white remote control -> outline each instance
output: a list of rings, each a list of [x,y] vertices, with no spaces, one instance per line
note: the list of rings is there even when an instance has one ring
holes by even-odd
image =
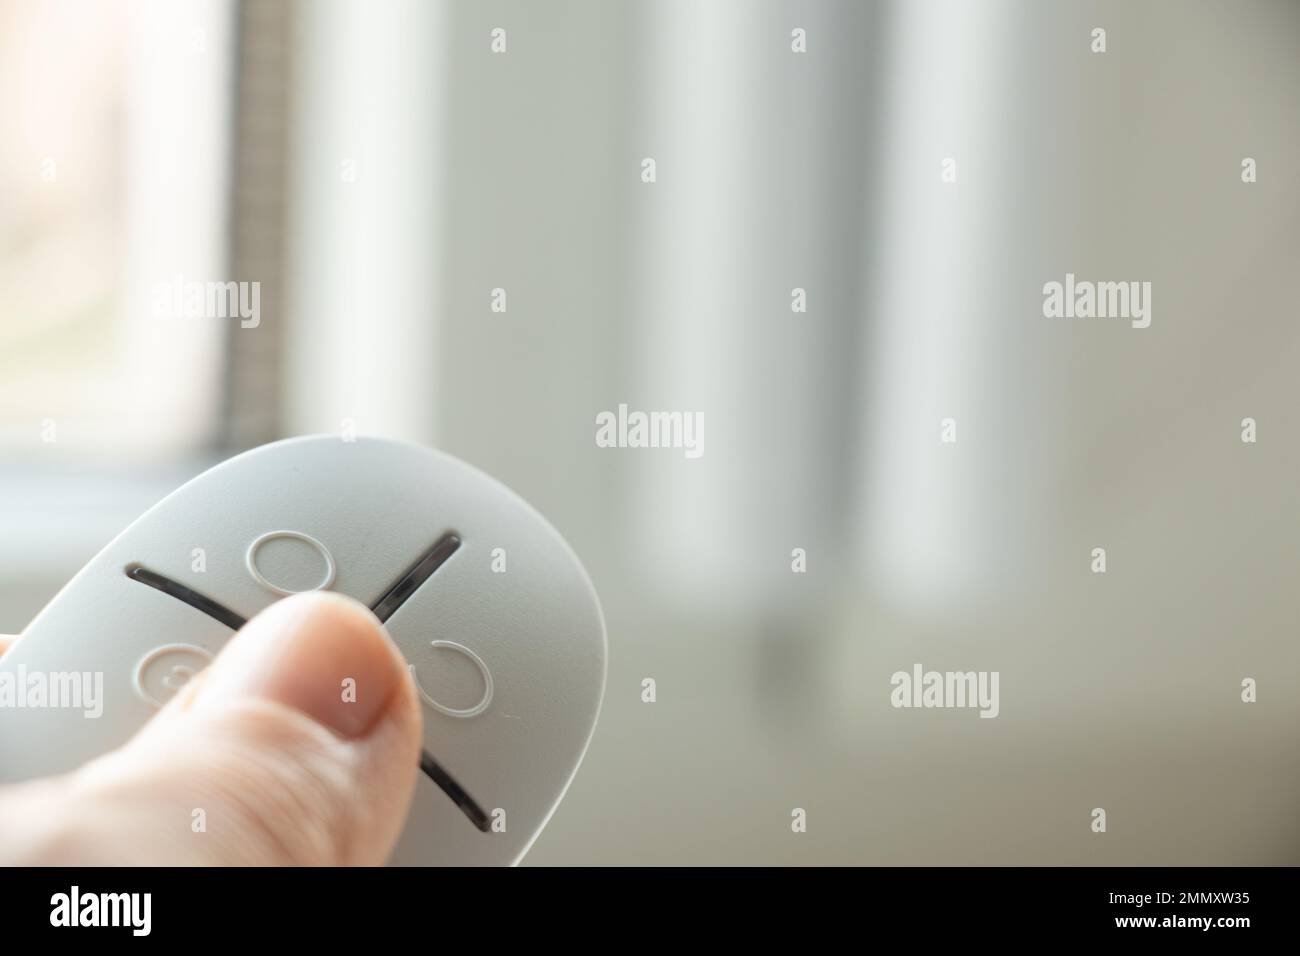
[[[205,472],[160,502],[107,546],[42,611],[0,662],[0,670],[29,673],[103,672],[103,704],[98,719],[71,708],[0,709],[0,782],[64,772],[126,741],[188,678],[213,658],[242,622],[290,592],[327,589],[349,595],[371,607],[406,656],[424,706],[424,750],[414,803],[391,862],[400,865],[514,864],[525,853],[559,803],[587,747],[604,693],[607,643],[600,606],[586,572],[562,537],[539,513],[499,482],[454,458],[413,445],[386,440],[309,437],[276,442],[238,456]]]

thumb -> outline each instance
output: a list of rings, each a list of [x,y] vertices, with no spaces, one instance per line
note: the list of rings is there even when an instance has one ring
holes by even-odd
[[[287,597],[248,622],[205,671],[193,680],[128,744],[65,777],[23,785],[13,799],[40,802],[42,824],[25,839],[28,861],[44,864],[382,865],[401,832],[413,793],[421,740],[419,704],[399,651],[369,610],[351,599],[329,592]],[[8,799],[0,799],[0,815],[9,816]]]

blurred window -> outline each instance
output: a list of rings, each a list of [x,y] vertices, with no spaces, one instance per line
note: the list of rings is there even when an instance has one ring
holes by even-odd
[[[233,2],[100,4],[60,0],[0,0],[0,202],[0,452],[9,458],[53,445],[72,454],[130,450],[169,455],[202,447],[217,434],[226,331],[220,320],[159,317],[156,290],[177,278],[203,282],[225,279]]]

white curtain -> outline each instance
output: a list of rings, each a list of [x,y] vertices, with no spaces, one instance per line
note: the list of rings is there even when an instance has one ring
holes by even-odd
[[[1148,827],[1112,850],[1107,862],[1269,862],[1277,818],[1241,816],[1241,841],[1198,858],[1174,837],[1204,812],[1178,802],[1192,788],[1229,815],[1245,808],[1203,752],[1233,753],[1237,773],[1268,773],[1293,806],[1300,780],[1272,760],[1299,715],[1293,589],[1297,442],[1293,282],[1300,250],[1293,157],[1300,153],[1300,9],[1292,4],[924,2],[301,4],[293,430],[337,430],[340,421],[438,444],[507,480],[556,522],[591,568],[612,628],[610,695],[589,762],[533,859],[1059,862],[1090,859],[1085,813],[1104,798]],[[901,721],[887,703],[889,674],[912,664],[1002,672],[1003,708],[998,721]],[[1042,286],[1065,277],[1153,283],[1153,324],[1044,319]],[[618,407],[703,413],[705,454],[596,447],[594,416]],[[1268,677],[1276,720],[1242,743],[1236,687],[1243,676]],[[792,850],[783,816],[808,803],[837,821]],[[638,694],[644,676],[658,679],[661,701],[650,712]],[[339,163],[358,156],[359,181],[339,183]],[[1240,420],[1258,419],[1261,442],[1243,445]],[[1106,576],[1090,571],[1095,547],[1108,549]],[[1243,158],[1258,161],[1258,182],[1241,181]],[[793,550],[805,549],[808,573],[792,573]],[[806,290],[807,312],[791,311],[793,289]],[[943,420],[953,419],[957,442],[940,441]]]

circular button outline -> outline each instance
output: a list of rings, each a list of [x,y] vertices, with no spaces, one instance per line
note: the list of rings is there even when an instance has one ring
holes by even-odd
[[[147,668],[158,659],[169,653],[181,651],[195,654],[205,658],[209,665],[215,658],[215,654],[200,646],[181,643],[173,643],[160,646],[146,653],[137,663],[132,676],[132,684],[137,696],[151,706],[160,709],[167,703],[158,701],[145,687],[143,676]]]
[[[251,543],[246,553],[246,568],[256,582],[274,593],[284,596],[301,593],[325,590],[334,583],[336,575],[336,564],[332,555],[324,544],[317,539],[304,533],[287,530],[279,530],[262,534]],[[268,542],[280,539],[299,540],[311,546],[322,556],[326,563],[326,570],[324,578],[318,585],[300,591],[286,590],[272,583],[261,573],[256,564],[257,551]]]
[[[435,648],[447,648],[458,651],[466,656],[476,665],[485,684],[484,694],[480,701],[471,708],[463,709],[450,708],[440,703],[427,693],[421,684],[414,664],[409,664],[408,667],[418,692],[424,702],[442,714],[452,717],[465,719],[475,717],[487,710],[492,701],[494,693],[494,684],[491,674],[482,658],[469,648],[456,642],[444,640],[432,640],[429,646]]]

